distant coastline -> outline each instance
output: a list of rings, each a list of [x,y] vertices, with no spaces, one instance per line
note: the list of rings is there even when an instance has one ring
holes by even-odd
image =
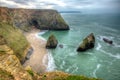
[[[81,13],[81,11],[59,11],[59,13]]]

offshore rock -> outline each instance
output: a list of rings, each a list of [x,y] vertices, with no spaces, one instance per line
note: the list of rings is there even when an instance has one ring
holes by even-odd
[[[103,38],[103,41],[109,44],[112,44],[113,42],[113,41],[106,38]]]
[[[85,51],[94,47],[95,42],[95,38],[92,32],[91,34],[86,37],[80,45],[77,50],[79,52]]]
[[[54,35],[51,35],[48,39],[47,41],[46,48],[50,49],[51,48],[56,48],[56,47],[58,43],[58,42]]]

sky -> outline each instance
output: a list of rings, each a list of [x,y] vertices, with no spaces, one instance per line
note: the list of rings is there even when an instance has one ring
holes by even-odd
[[[119,11],[120,7],[120,0],[0,0],[0,6],[3,6],[13,8],[22,8],[37,9],[55,9],[59,11],[108,11],[115,12]]]

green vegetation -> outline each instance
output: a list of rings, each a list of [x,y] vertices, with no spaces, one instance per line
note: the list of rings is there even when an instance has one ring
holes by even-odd
[[[27,70],[28,73],[32,76],[34,76],[34,72],[31,70]]]
[[[90,78],[83,76],[71,75],[69,76],[64,80],[99,80],[101,79],[91,78]]]
[[[70,75],[66,77],[62,76],[57,77],[54,79],[52,80],[100,80],[102,79],[90,78],[83,76],[74,75]]]
[[[83,44],[80,45],[81,48],[85,48],[88,43],[88,39],[86,37],[83,41]]]
[[[15,27],[9,24],[4,23],[0,23],[0,35],[3,36],[6,41],[8,47],[9,46],[12,50],[13,48],[13,50],[15,54],[19,59],[20,61],[24,58],[26,54],[25,55],[25,51],[29,44],[28,43],[26,39],[19,29],[18,29]]]
[[[14,80],[14,77],[8,72],[4,70],[3,71],[0,67],[0,80]]]
[[[77,75],[73,75],[59,71],[55,72],[48,72],[41,75],[39,76],[41,76],[41,80],[100,80],[102,79],[91,78],[83,76]]]

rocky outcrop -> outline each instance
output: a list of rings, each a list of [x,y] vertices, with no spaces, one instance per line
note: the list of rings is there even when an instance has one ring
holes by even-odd
[[[15,55],[16,55],[21,62],[25,59],[25,55],[26,56],[30,45],[29,44],[27,40],[20,30],[10,24],[2,23],[0,23],[0,44],[3,45],[3,44],[7,46],[2,46],[4,47],[8,46],[9,47],[13,50],[14,54]],[[2,50],[2,47],[1,48]]]
[[[55,10],[39,9],[20,9],[16,8],[18,9],[13,8],[15,9],[10,8],[0,7],[0,21],[4,22],[8,22],[13,24],[15,26],[19,28],[24,31],[28,31],[32,29],[33,28],[37,28],[43,30],[69,30],[69,27],[59,13]]]
[[[79,52],[85,51],[94,47],[95,42],[95,38],[92,32],[91,34],[86,37],[80,45],[77,50]]]
[[[3,22],[8,24],[12,24],[12,20],[11,13],[9,9],[5,7],[0,7],[0,22]]]
[[[23,69],[21,65],[19,60],[18,59],[14,54],[14,51],[8,46],[7,46],[5,42],[6,42],[4,38],[2,37],[0,37],[2,41],[2,45],[0,42],[0,70],[4,71],[6,75],[7,74],[9,73],[9,75],[5,77],[1,77],[4,79],[9,80],[15,80],[13,79],[18,80],[32,80],[31,76]],[[0,73],[1,76],[3,73]],[[12,75],[12,77],[8,76],[11,75]]]
[[[0,80],[14,80],[14,78],[11,74],[11,73],[1,69],[0,67]]]
[[[103,38],[103,41],[109,44],[112,44],[113,42],[113,41],[106,38]]]
[[[50,49],[51,48],[56,48],[58,43],[58,42],[54,35],[51,35],[48,39],[47,41],[46,48]]]

